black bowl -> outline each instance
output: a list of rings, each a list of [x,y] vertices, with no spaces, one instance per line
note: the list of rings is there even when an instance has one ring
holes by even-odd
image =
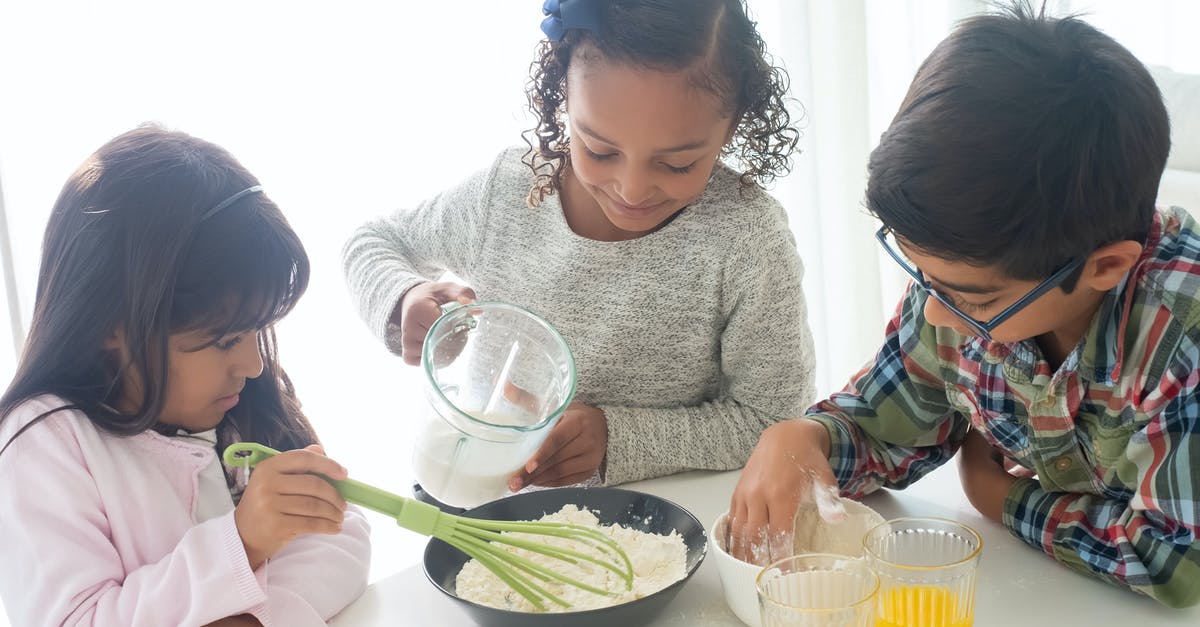
[[[670,601],[697,570],[706,555],[707,540],[704,526],[686,509],[670,501],[646,493],[614,488],[592,487],[588,488],[559,488],[516,494],[466,511],[462,516],[483,519],[506,520],[535,520],[547,514],[559,511],[564,505],[573,504],[593,512],[602,524],[617,524],[649,533],[668,534],[673,530],[679,532],[687,548],[686,574],[684,578],[659,591],[642,598],[606,608],[571,612],[533,613],[497,609],[461,599],[455,594],[455,577],[469,558],[463,553],[440,540],[430,539],[424,554],[424,569],[427,577],[437,588],[459,604],[478,625],[488,627],[562,626],[581,627],[628,627],[648,623]]]

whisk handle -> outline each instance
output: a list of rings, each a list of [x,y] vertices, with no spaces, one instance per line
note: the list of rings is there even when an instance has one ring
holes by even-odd
[[[400,519],[406,508],[412,509],[411,505],[418,502],[352,479],[340,480],[333,480],[326,477],[322,477],[331,483],[346,501]],[[224,450],[223,457],[225,464],[231,467],[242,466],[252,467],[270,457],[279,454],[278,450],[253,442],[240,442],[231,445]]]

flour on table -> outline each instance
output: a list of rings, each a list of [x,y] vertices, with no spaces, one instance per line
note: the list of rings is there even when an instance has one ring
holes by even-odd
[[[589,563],[573,564],[505,545],[498,546],[508,552],[519,554],[539,564],[590,585],[613,592],[616,596],[602,596],[556,581],[541,583],[548,591],[570,603],[572,607],[564,608],[552,602],[546,604],[550,612],[576,611],[613,606],[650,595],[685,577],[687,549],[680,534],[675,530],[669,535],[657,535],[615,525],[601,525],[594,514],[575,505],[566,505],[558,512],[544,516],[538,520],[574,524],[598,530],[615,541],[630,559],[634,575],[631,590],[626,590],[624,580],[611,571]],[[462,599],[500,609],[529,612],[538,611],[532,604],[476,561],[469,560],[456,577],[456,594]],[[536,541],[590,553],[596,552],[588,544],[578,541],[542,535],[518,534]]]

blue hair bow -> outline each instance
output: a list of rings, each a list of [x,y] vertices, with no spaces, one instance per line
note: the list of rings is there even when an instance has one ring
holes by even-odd
[[[600,30],[600,19],[599,2],[592,0],[545,0],[542,10],[547,17],[541,22],[541,29],[550,40],[560,41],[567,30],[574,29],[588,30],[598,34]]]

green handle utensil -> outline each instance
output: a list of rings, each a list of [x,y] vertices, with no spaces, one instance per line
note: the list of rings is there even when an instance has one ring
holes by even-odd
[[[626,589],[631,589],[633,574],[631,562],[626,554],[613,540],[596,529],[559,522],[482,520],[448,514],[429,504],[395,494],[352,479],[336,480],[323,477],[333,485],[346,501],[395,518],[400,527],[445,541],[480,563],[543,612],[547,599],[567,609],[571,605],[538,583],[554,580],[602,595],[613,595],[606,590],[589,585],[534,562],[501,546],[506,545],[551,557],[573,565],[587,562],[614,572],[623,579]],[[224,450],[223,458],[226,466],[250,468],[280,452],[257,443],[245,442],[232,444]],[[577,541],[594,554],[530,540],[514,534],[534,534]]]

